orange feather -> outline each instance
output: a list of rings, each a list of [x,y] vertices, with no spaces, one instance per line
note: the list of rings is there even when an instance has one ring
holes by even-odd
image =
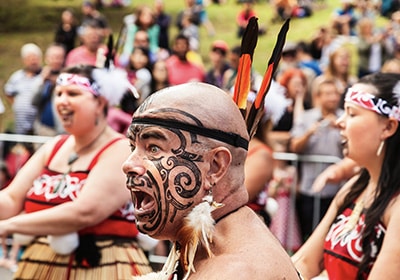
[[[256,17],[250,18],[242,39],[241,46],[241,54],[237,71],[237,75],[234,88],[233,100],[238,106],[242,113],[244,118],[246,116],[247,98],[250,90],[251,82],[251,68],[254,51],[257,43],[258,37],[258,22]]]
[[[268,66],[265,74],[260,88],[257,94],[255,102],[252,105],[247,116],[246,120],[248,132],[251,138],[256,131],[259,121],[262,117],[264,113],[264,103],[265,97],[270,87],[273,76],[278,66],[281,56],[282,51],[286,40],[286,36],[289,29],[289,25],[290,19],[287,19],[281,28],[277,37],[277,41],[274,47],[273,52],[268,62]]]

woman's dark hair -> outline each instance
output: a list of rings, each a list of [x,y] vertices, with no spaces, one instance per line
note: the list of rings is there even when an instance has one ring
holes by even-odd
[[[386,150],[382,165],[381,172],[377,185],[374,201],[368,209],[365,209],[365,227],[362,236],[362,247],[363,257],[359,265],[359,269],[357,279],[365,279],[365,273],[368,273],[370,268],[369,265],[372,260],[371,255],[372,248],[371,243],[375,241],[379,250],[381,244],[377,244],[375,226],[381,222],[384,213],[391,200],[400,192],[400,162],[399,158],[400,152],[400,128],[395,132],[391,137],[387,138],[385,142]],[[377,94],[372,93],[377,97],[387,101],[390,106],[399,106],[400,86],[400,74],[388,73],[376,73],[362,77],[358,83],[367,84],[372,86],[377,89]],[[370,175],[366,169],[362,169],[360,176],[354,184],[345,198],[343,203],[339,208],[337,214],[339,214],[352,205],[356,199],[363,191],[368,184]],[[396,86],[399,93],[394,92]]]
[[[136,51],[140,50],[142,54],[147,57],[148,62],[147,63],[144,67],[150,71],[151,71],[152,66],[150,54],[150,49],[146,47],[141,46],[137,46],[132,50],[132,54]],[[129,65],[129,69],[132,70],[137,70],[139,69],[135,69],[130,60]]]
[[[135,22],[134,22],[137,27],[142,28],[144,27],[140,21],[141,16],[142,14],[146,9],[152,11],[151,7],[146,5],[142,5],[136,8],[135,13],[136,19],[135,17]],[[156,20],[154,13],[153,11],[152,24],[155,24]]]

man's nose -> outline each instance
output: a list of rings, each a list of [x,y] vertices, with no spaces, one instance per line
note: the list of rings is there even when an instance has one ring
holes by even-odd
[[[141,159],[137,153],[133,152],[123,164],[122,168],[124,173],[126,174],[133,173],[140,176],[145,174],[146,170],[146,169],[143,164],[143,159]]]

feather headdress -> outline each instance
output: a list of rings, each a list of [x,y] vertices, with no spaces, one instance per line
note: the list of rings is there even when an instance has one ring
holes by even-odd
[[[129,91],[133,94],[135,98],[139,98],[139,95],[135,87],[129,82],[127,74],[123,69],[115,68],[114,63],[115,54],[114,45],[113,35],[110,33],[107,45],[108,50],[105,55],[104,68],[98,68],[93,71],[93,77],[99,87],[98,92],[107,99],[110,105],[117,105],[120,101],[125,93]]]
[[[282,50],[286,40],[286,35],[289,29],[289,25],[290,19],[287,19],[281,28],[277,38],[277,40],[270,58],[260,87],[254,101],[251,105],[249,110],[247,110],[247,98],[250,91],[251,67],[252,58],[258,37],[258,27],[257,18],[252,17],[249,22],[242,39],[241,52],[235,85],[234,94],[234,101],[238,106],[245,118],[249,135],[252,137],[256,131],[257,126],[264,113],[264,103],[266,95],[271,85],[274,74],[278,66],[281,56]]]

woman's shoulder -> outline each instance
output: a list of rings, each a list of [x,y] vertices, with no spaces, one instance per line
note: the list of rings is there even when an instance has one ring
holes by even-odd
[[[265,153],[272,154],[273,151],[272,148],[265,143],[261,141],[254,138],[254,139],[251,140],[250,143],[248,151],[248,155],[250,155],[256,153]]]

